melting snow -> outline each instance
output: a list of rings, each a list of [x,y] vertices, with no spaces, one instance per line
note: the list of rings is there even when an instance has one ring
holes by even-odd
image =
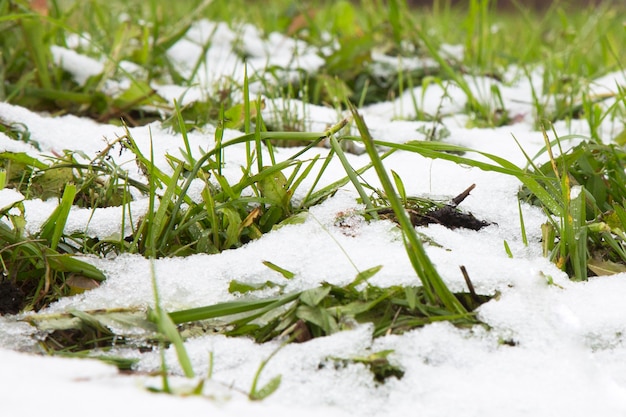
[[[121,376],[114,368],[95,361],[40,357],[10,350],[37,351],[30,327],[12,317],[0,317],[0,363],[5,389],[0,390],[0,406],[6,415],[19,415],[27,409],[48,409],[47,415],[109,415],[119,409],[126,414],[297,415],[361,416],[400,415],[439,416],[461,414],[468,416],[626,415],[626,302],[626,274],[574,283],[541,255],[540,226],[546,219],[537,207],[522,206],[530,244],[522,243],[516,194],[519,183],[513,178],[398,151],[384,162],[402,176],[409,194],[452,198],[474,182],[478,185],[462,207],[495,224],[480,231],[450,230],[434,225],[419,230],[442,247],[428,246],[428,253],[452,291],[466,289],[458,266],[465,265],[479,293],[500,295],[479,309],[479,316],[490,328],[458,329],[447,323],[433,324],[407,333],[372,339],[372,327],[365,325],[324,338],[284,347],[266,366],[261,383],[280,373],[283,385],[262,403],[248,402],[246,395],[259,364],[278,347],[275,343],[258,345],[249,340],[210,335],[188,339],[186,346],[198,375],[207,374],[209,353],[214,355],[213,378],[204,391],[211,399],[149,394],[145,387],[156,383],[148,376]],[[311,209],[305,223],[284,227],[242,247],[219,254],[155,260],[153,264],[164,308],[169,310],[196,307],[233,299],[227,288],[231,279],[258,284],[271,279],[294,291],[314,286],[323,281],[340,284],[351,282],[358,270],[384,265],[371,282],[376,285],[418,285],[396,227],[388,221],[368,223],[356,221],[348,234],[335,225],[338,215],[360,209],[355,191],[348,185],[324,203]],[[517,164],[526,162],[512,136],[532,156],[545,144],[541,133],[534,130],[529,81],[523,78],[507,86],[498,85],[508,109],[521,116],[517,124],[496,129],[465,129],[466,116],[458,115],[465,103],[464,93],[454,85],[419,87],[394,100],[361,109],[375,138],[396,142],[424,138],[420,130],[429,123],[408,121],[415,116],[414,97],[423,112],[443,114],[449,142],[500,155]],[[310,46],[275,33],[262,38],[256,28],[246,25],[236,32],[223,23],[200,21],[167,53],[182,74],[193,78],[188,86],[154,86],[165,98],[193,100],[211,92],[224,79],[243,80],[242,52],[249,55],[249,71],[261,74],[266,67],[276,64],[287,68],[281,76],[289,77],[296,68],[312,72],[323,63]],[[79,150],[92,158],[125,129],[72,116],[48,117],[0,102],[0,116],[4,122],[25,124],[41,150],[0,134],[0,150],[49,156],[65,149]],[[84,258],[104,271],[108,279],[97,289],[61,300],[48,308],[49,312],[110,307],[145,307],[153,305],[150,261],[139,256],[123,255],[113,259]],[[119,208],[92,210],[74,208],[66,229],[104,238],[121,232],[122,212]],[[158,167],[171,173],[165,154],[180,156],[182,137],[155,124],[129,130],[146,155],[152,142]],[[389,360],[405,369],[404,378],[377,385],[363,365],[333,366],[328,357],[358,357],[386,349],[395,350]],[[301,104],[298,100],[269,100],[266,119],[290,105],[310,130],[323,130],[345,116],[334,109]],[[103,70],[100,62],[63,48],[53,48],[55,60],[80,83]],[[56,201],[23,201],[29,230],[37,230],[56,205]],[[244,147],[235,146],[226,150],[226,178],[239,179]],[[207,127],[204,132],[189,133],[191,149],[212,149],[214,129]],[[159,353],[138,354],[138,370],[148,373],[160,369]],[[613,73],[597,81],[598,92],[615,91],[617,82],[624,83],[623,75]],[[485,98],[495,80],[467,78],[471,88]],[[263,265],[267,260],[297,274],[290,282]],[[583,124],[556,124],[559,134],[588,133]],[[24,198],[13,190],[1,190],[0,206],[5,207]],[[115,157],[135,178],[140,176],[128,152]],[[320,186],[344,176],[340,165],[332,163]],[[131,205],[134,217],[147,211],[147,201],[139,199]],[[355,168],[367,164],[367,156],[348,155]],[[170,348],[165,355],[172,369],[177,369],[175,352]],[[294,198],[303,198],[313,178],[304,182]],[[369,171],[363,178],[376,186],[376,176]],[[293,150],[277,150],[278,158],[287,158]],[[505,239],[514,255],[510,259],[504,249]],[[226,138],[238,137],[239,132],[226,131]],[[605,121],[605,132],[615,128]],[[309,154],[328,152],[321,148]]]

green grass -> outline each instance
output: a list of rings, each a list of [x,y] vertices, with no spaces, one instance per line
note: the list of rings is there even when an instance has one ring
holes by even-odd
[[[251,22],[266,32],[277,31],[301,38],[318,47],[329,46],[329,41],[322,35],[326,31],[333,33],[340,47],[324,57],[326,63],[317,74],[302,76],[298,82],[279,86],[276,95],[296,97],[304,93],[311,103],[329,103],[340,106],[346,98],[359,104],[376,102],[398,96],[409,86],[419,86],[427,79],[454,80],[468,96],[467,110],[480,124],[493,125],[508,123],[496,90],[477,95],[470,90],[472,82],[466,75],[502,78],[511,65],[518,66],[521,75],[542,65],[543,86],[535,104],[537,122],[580,117],[586,90],[590,81],[606,73],[623,69],[619,48],[625,41],[622,18],[623,6],[615,5],[573,10],[555,1],[542,16],[524,8],[504,13],[495,13],[494,2],[471,0],[466,9],[453,7],[447,1],[435,1],[433,8],[411,11],[402,1],[391,1],[388,8],[380,1],[364,0],[358,5],[346,1],[317,3],[308,7],[285,0],[273,0],[271,7],[257,7],[241,0],[204,2],[192,1],[172,7],[161,0],[128,3],[91,0],[83,2],[52,1],[46,17],[33,12],[25,4],[0,1],[2,37],[0,44],[4,69],[0,74],[0,97],[28,107],[88,115],[102,121],[126,119],[127,123],[146,123],[159,116],[146,110],[144,106],[169,107],[147,85],[152,81],[171,79],[182,86],[188,82],[177,73],[166,55],[167,48],[180,39],[193,21],[200,17],[229,22]],[[49,48],[52,44],[65,45],[69,36],[84,39],[78,51],[104,60],[104,72],[82,86],[76,84],[58,67],[52,64]],[[431,70],[405,70],[399,67],[387,80],[376,76],[373,70],[371,50],[375,47],[394,55],[432,57],[440,66]],[[221,99],[212,96],[185,109],[186,119],[198,123],[217,122],[222,104],[226,110],[241,103],[228,102],[233,92],[244,86],[226,85],[220,92]],[[132,84],[120,95],[110,98],[102,92],[103,82],[129,76]],[[461,59],[446,57],[440,50],[441,43],[464,45],[466,51]],[[123,59],[145,68],[144,76],[132,76],[119,66]],[[548,106],[548,100],[554,100],[556,107]]]
[[[25,222],[23,203],[19,202],[0,209],[0,215],[10,223],[0,223],[0,266],[7,282],[15,293],[16,303],[11,309],[12,314],[22,310],[38,310],[58,298],[69,295],[77,288],[72,285],[72,278],[80,276],[83,280],[91,282],[97,287],[97,282],[103,281],[106,277],[97,268],[72,256],[77,253],[60,250],[63,229],[72,203],[72,198],[76,191],[74,186],[70,185],[64,190],[64,196],[59,205],[44,224],[40,232],[34,236],[27,235],[24,230]]]
[[[608,275],[626,270],[625,234],[626,226],[626,195],[624,165],[626,154],[621,146],[584,142],[533,170],[543,176],[541,182],[546,189],[553,193],[562,201],[561,205],[562,213],[550,213],[550,221],[545,227],[553,230],[559,240],[547,240],[546,255],[576,280],[585,280],[590,275]],[[528,199],[536,204],[543,204],[529,189],[524,189],[520,192],[522,199]]]
[[[141,346],[174,347],[184,375],[197,378],[184,346],[185,331],[193,332],[200,321],[230,336],[249,336],[260,342],[275,340],[301,342],[347,329],[355,322],[372,322],[376,338],[445,320],[460,326],[479,325],[473,311],[490,298],[476,294],[463,267],[468,293],[451,293],[430,259],[407,211],[441,206],[440,202],[408,196],[401,177],[383,163],[393,152],[410,152],[517,178],[523,186],[518,198],[542,207],[549,221],[542,227],[544,254],[575,281],[626,271],[626,196],[624,171],[626,136],[626,89],[610,95],[591,93],[593,80],[611,72],[624,71],[624,5],[615,3],[574,10],[556,0],[541,15],[518,4],[514,10],[499,11],[493,1],[472,0],[454,8],[450,1],[434,0],[431,8],[414,10],[401,0],[323,1],[307,4],[286,0],[264,2],[237,0],[191,1],[173,4],[162,0],[128,2],[119,0],[51,0],[46,11],[31,10],[28,1],[0,1],[0,100],[55,115],[73,114],[127,127],[157,122],[180,137],[180,156],[168,155],[169,172],[156,167],[153,154],[143,154],[129,130],[94,158],[74,152],[39,159],[22,153],[0,153],[0,186],[18,190],[27,198],[58,199],[59,205],[37,234],[26,235],[23,203],[0,210],[0,259],[4,282],[24,297],[15,311],[37,310],[60,298],[83,290],[82,277],[95,286],[106,277],[75,255],[105,256],[136,252],[151,259],[222,251],[237,248],[285,224],[304,222],[308,210],[350,183],[365,206],[362,216],[372,222],[391,213],[399,227],[409,259],[422,286],[378,288],[368,282],[381,266],[358,272],[352,283],[344,286],[326,284],[294,293],[284,293],[284,287],[269,281],[256,287],[233,279],[229,291],[243,295],[239,300],[174,312],[163,311],[155,279],[155,309],[149,313],[133,311],[73,312],[59,316],[31,316],[30,321],[42,330],[53,321],[56,328],[41,341],[47,351],[82,356],[95,348],[107,348],[118,336],[109,329],[110,320],[122,320],[155,335]],[[235,29],[243,22],[252,23],[266,35],[274,31],[308,42],[325,61],[319,71],[282,81],[279,68],[268,68],[264,75],[251,75],[240,82],[225,80],[193,104],[168,103],[152,89],[151,82],[192,87],[193,77],[183,77],[168,57],[167,50],[184,36],[193,23],[202,18],[225,22]],[[422,106],[427,87],[456,85],[464,93],[467,127],[497,127],[514,123],[517,115],[509,114],[501,90],[519,80],[532,80],[532,117],[537,129],[551,130],[553,123],[581,120],[589,127],[589,137],[571,150],[566,147],[573,135],[548,142],[540,155],[527,155],[527,166],[521,167],[490,153],[449,144],[441,106],[431,115]],[[65,234],[64,228],[73,206],[95,209],[118,206],[129,212],[132,194],[143,194],[151,201],[147,215],[132,221],[132,235],[99,240],[81,233]],[[428,140],[400,143],[373,139],[358,109],[411,92],[412,114],[405,108],[396,117],[427,121],[433,126],[422,130]],[[80,85],[52,59],[51,46],[69,47],[102,63],[102,72]],[[293,106],[323,105],[335,109],[338,123],[318,132],[309,132]],[[400,64],[381,77],[371,51],[377,50],[404,62],[416,57],[435,63],[413,70]],[[376,378],[401,377],[402,371],[388,364],[386,350],[370,357],[332,360],[384,365],[374,372]],[[252,400],[264,399],[280,386],[280,375],[259,387],[259,376],[275,353],[261,363],[248,394]],[[119,148],[132,152],[145,179],[136,180],[108,157]],[[227,180],[222,170],[228,153],[245,147],[246,161],[237,180]],[[189,133],[215,126],[215,147],[199,154],[190,145]],[[8,122],[0,116],[0,132],[13,140],[35,145],[27,126]],[[369,159],[361,167],[352,166],[346,153],[356,144],[363,146]],[[345,176],[318,188],[334,159],[345,169]],[[285,103],[275,120],[263,120],[261,110],[277,97]],[[204,184],[200,201],[194,201],[186,194],[194,181]],[[325,156],[306,157],[306,151],[325,142],[330,146]],[[361,176],[372,169],[383,189],[373,189]],[[290,280],[294,273],[267,261],[264,265]],[[127,80],[119,94],[110,95],[104,85]],[[600,125],[610,119],[619,130],[607,138]],[[463,45],[463,56],[448,56],[444,45]],[[260,80],[267,98],[251,96],[251,85]],[[167,377],[170,372],[163,360],[162,391],[173,392]],[[274,288],[275,297],[255,298],[255,290]],[[141,70],[132,74],[120,63],[133,62]],[[226,128],[241,131],[234,139],[224,140]],[[201,70],[201,61],[190,63],[193,75]],[[539,166],[535,161],[548,152],[549,162]],[[296,149],[282,149],[279,163],[276,148],[296,144]],[[486,79],[495,84],[485,89],[476,88]],[[520,207],[523,242],[528,244]],[[419,85],[424,89],[420,98],[412,89]],[[202,378],[192,393],[202,393]],[[198,46],[207,51],[213,38]],[[505,252],[514,256],[505,240]],[[296,191],[305,197],[294,201]]]

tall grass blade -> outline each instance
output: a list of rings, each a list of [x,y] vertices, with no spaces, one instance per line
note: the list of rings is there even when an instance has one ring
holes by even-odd
[[[233,315],[259,310],[276,303],[284,304],[293,301],[299,297],[301,293],[297,293],[288,296],[271,298],[260,300],[238,301],[233,301],[221,303],[210,306],[196,308],[169,313],[172,320],[175,324],[179,324],[183,323]]]
[[[348,104],[369,156],[381,182],[386,195],[403,232],[407,248],[407,252],[422,284],[429,302],[435,305],[440,303],[448,310],[453,313],[466,314],[467,310],[452,293],[445,284],[428,257],[422,244],[401,202],[383,165],[375,144],[364,121],[354,106]]]
[[[40,233],[40,237],[47,240],[51,249],[55,251],[63,234],[63,231],[66,224],[77,191],[76,186],[72,184],[67,184],[64,190],[62,198],[58,206],[44,224]]]
[[[346,156],[334,135],[330,135],[330,139],[331,147],[339,159],[346,172],[348,177],[352,183],[366,207],[367,211],[376,219],[378,218],[374,206],[359,180],[356,173],[348,161]]]

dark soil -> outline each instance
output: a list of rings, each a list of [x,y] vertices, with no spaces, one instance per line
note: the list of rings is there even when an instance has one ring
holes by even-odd
[[[12,282],[8,281],[0,281],[0,315],[9,314],[15,314],[19,312],[23,306],[24,302],[24,295],[19,288],[15,286]]]

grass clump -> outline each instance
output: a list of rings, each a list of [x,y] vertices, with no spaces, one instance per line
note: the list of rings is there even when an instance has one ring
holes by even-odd
[[[415,87],[451,82],[461,88],[467,99],[465,111],[472,126],[497,126],[515,122],[517,115],[510,115],[502,96],[502,89],[522,76],[537,84],[534,102],[536,122],[578,118],[585,93],[593,79],[609,72],[622,70],[619,48],[625,41],[621,18],[623,6],[608,3],[589,9],[566,10],[566,6],[556,1],[539,13],[518,4],[514,13],[497,11],[497,2],[472,0],[456,7],[445,1],[434,1],[432,7],[415,9],[395,0],[386,3],[364,0],[358,5],[345,1],[298,5],[286,0],[274,1],[270,8],[242,1],[194,1],[172,7],[161,0],[146,2],[103,2],[95,0],[77,3],[56,0],[36,11],[26,2],[1,2],[3,38],[0,42],[4,69],[0,74],[0,99],[36,109],[85,115],[101,121],[115,121],[123,118],[129,125],[144,124],[172,113],[173,108],[152,89],[153,82],[192,86],[202,65],[201,61],[190,63],[193,70],[183,76],[168,56],[168,49],[182,39],[197,18],[231,22],[234,28],[242,22],[251,22],[267,34],[276,31],[305,41],[317,49],[325,63],[314,73],[303,72],[286,82],[279,76],[285,68],[269,68],[257,78],[271,97],[303,98],[308,103],[344,108],[345,100],[363,105],[399,97],[408,92],[415,95]],[[233,80],[221,80],[212,93],[197,101],[184,106],[185,119],[196,125],[219,121],[222,105],[226,111],[240,105],[236,99],[244,87]],[[53,57],[52,46],[70,49],[90,57],[101,66],[101,72],[79,83]],[[422,111],[416,96],[414,100],[416,118],[434,117]],[[448,54],[446,45],[463,45],[463,53]],[[211,36],[201,47],[205,53],[211,48],[213,40]],[[239,52],[235,43],[235,51],[245,63],[245,48]],[[119,87],[115,94],[106,86],[115,84]],[[517,75],[511,76],[511,67],[517,67]],[[420,65],[409,64],[418,58]]]
[[[216,253],[239,246],[268,232],[284,221],[299,221],[297,215],[307,207],[304,201],[297,207],[292,201],[293,193],[314,167],[319,158],[306,161],[298,159],[302,153],[344,126],[343,121],[326,132],[299,133],[295,132],[264,132],[260,130],[261,121],[256,131],[223,143],[218,136],[216,147],[194,161],[188,152],[186,161],[169,157],[174,173],[170,176],[166,175],[141,153],[128,132],[126,136],[141,165],[151,180],[151,189],[161,188],[165,190],[156,207],[156,200],[151,196],[155,206],[140,225],[127,250],[153,256],[181,256],[196,253]],[[237,145],[246,145],[248,164],[243,170],[241,179],[236,183],[229,183],[222,174],[221,158],[228,148]],[[281,162],[275,162],[270,140],[289,141],[293,140],[308,141],[308,146]],[[204,185],[201,202],[193,202],[186,194],[194,181],[199,181]],[[269,147],[271,165],[263,165],[262,143]],[[331,194],[338,185],[334,185],[330,190],[314,195],[317,202]],[[286,170],[292,171],[289,176],[285,175]],[[154,247],[155,253],[151,253],[149,247]]]
[[[0,304],[3,308],[0,314],[13,313],[24,310],[39,310],[59,298],[84,289],[84,284],[89,283],[95,286],[106,278],[98,269],[64,251],[62,247],[63,229],[76,191],[74,186],[67,186],[61,204],[44,224],[40,232],[30,237],[24,230],[25,223],[23,205],[18,202],[0,210],[0,246],[0,265],[2,272],[0,283],[4,288],[0,297]]]
[[[3,12],[0,27],[3,33],[0,43],[3,66],[1,77],[0,99],[34,109],[55,112],[68,112],[93,118],[103,122],[124,118],[128,123],[143,124],[161,117],[153,110],[147,110],[147,106],[159,108],[166,104],[149,85],[154,79],[180,79],[166,57],[166,50],[183,36],[189,27],[191,10],[181,5],[176,8],[177,12],[188,17],[177,20],[164,19],[163,5],[153,2],[149,5],[102,2],[93,0],[76,3],[57,0],[36,7],[28,2],[1,1],[0,8]],[[84,80],[78,81],[62,68],[64,59],[54,55],[53,46],[59,51],[70,46],[80,53],[93,58],[91,65],[100,66],[101,71]],[[111,82],[119,86],[121,91],[111,93]],[[133,73],[126,68],[133,67],[141,69]],[[119,81],[130,81],[124,86]],[[119,19],[122,12],[126,19]],[[197,9],[207,6],[200,4]]]
[[[568,151],[535,168],[536,173],[543,177],[541,183],[556,196],[560,196],[565,214],[558,217],[550,217],[550,222],[544,226],[544,252],[562,269],[578,280],[585,280],[590,275],[607,275],[626,271],[625,231],[626,227],[626,195],[624,165],[626,161],[626,154],[620,145],[583,142]],[[537,204],[543,203],[524,188],[520,193],[520,197]]]
[[[215,322],[220,324],[212,329],[222,329],[229,336],[251,336],[258,342],[265,342],[279,337],[301,342],[335,333],[341,330],[351,328],[357,323],[373,323],[375,337],[383,336],[387,334],[398,334],[437,321],[450,321],[459,325],[474,325],[478,322],[471,314],[459,313],[432,305],[423,287],[395,287],[383,288],[367,285],[362,290],[358,285],[377,272],[378,268],[362,272],[351,284],[344,286],[325,284],[309,290],[268,299],[229,302],[216,305],[169,313],[175,323],[186,323],[223,318]],[[460,293],[455,295],[456,302],[465,306],[464,310],[472,311],[491,297]],[[223,317],[234,316],[224,321]]]
[[[76,194],[72,203],[79,207],[93,208],[126,205],[132,197],[127,187],[132,186],[140,192],[147,192],[146,187],[139,182],[128,177],[127,173],[114,163],[108,156],[106,152],[90,161],[86,155],[65,150],[64,154],[43,162],[24,153],[4,152],[0,154],[0,168],[4,169],[7,177],[6,187],[17,190],[27,198],[31,199],[38,198],[44,200],[61,197],[67,183],[76,185]]]
[[[272,340],[303,343],[313,338],[326,336],[355,326],[359,323],[372,323],[374,327],[373,337],[398,334],[438,321],[448,320],[458,326],[470,326],[479,323],[472,311],[492,297],[476,295],[472,290],[452,295],[465,312],[449,311],[445,307],[433,305],[423,287],[404,287],[396,286],[385,288],[370,285],[367,281],[379,271],[379,266],[359,273],[351,283],[341,286],[325,283],[315,288],[269,298],[251,298],[167,313],[160,308],[147,313],[131,309],[87,312],[76,311],[60,314],[30,316],[28,320],[39,329],[48,331],[48,336],[42,342],[48,350],[67,353],[106,348],[106,341],[116,339],[123,343],[123,332],[117,335],[109,329],[113,326],[117,329],[126,329],[133,335],[138,330],[146,331],[147,338],[132,338],[127,341],[130,347],[146,347],[165,340],[175,344],[179,356],[186,357],[181,337],[193,337],[208,333],[220,333],[232,336],[250,336],[260,343]],[[387,357],[388,352],[379,357],[352,360],[372,366],[375,377],[383,380],[391,376],[401,377],[401,372],[396,368],[379,360]],[[184,359],[185,374],[194,376],[188,359]],[[94,334],[104,339],[96,340]],[[159,333],[167,337],[159,339]]]

